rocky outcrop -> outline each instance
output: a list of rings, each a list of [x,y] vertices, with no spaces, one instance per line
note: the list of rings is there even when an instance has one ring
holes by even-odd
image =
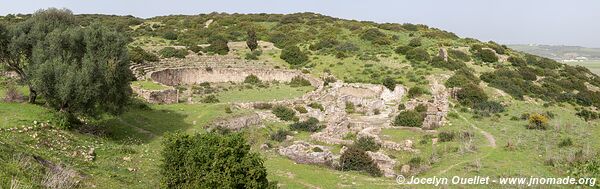
[[[438,55],[441,58],[445,61],[447,62],[448,60],[448,53],[446,49],[444,48],[440,48]]]
[[[239,68],[209,68],[185,67],[183,68],[169,68],[149,73],[150,77],[155,81],[165,85],[171,86],[185,84],[183,85],[198,84],[205,82],[212,83],[231,82],[242,83],[248,75],[254,75],[263,81],[270,81],[289,82],[295,77],[301,77],[309,81],[311,85],[319,89],[324,84],[321,80],[294,70],[272,69]]]
[[[132,86],[132,89],[134,93],[135,93],[145,100],[150,103],[163,104],[170,104],[177,103],[179,95],[177,90],[173,88],[172,87],[167,89],[161,90],[150,90],[139,88],[141,87]]]
[[[369,155],[374,162],[385,177],[395,177],[396,175],[394,169],[396,162],[395,160],[384,154],[380,152],[376,152],[366,151],[367,155]]]
[[[287,157],[298,163],[307,164],[317,164],[331,166],[333,162],[334,158],[328,147],[317,145],[313,145],[303,141],[295,141],[293,145],[279,149],[279,154]]]
[[[238,130],[255,125],[258,125],[262,123],[262,120],[259,114],[254,113],[252,114],[246,115],[242,115],[229,118],[221,119],[215,121],[210,125],[217,127],[227,128],[228,129],[237,131]]]

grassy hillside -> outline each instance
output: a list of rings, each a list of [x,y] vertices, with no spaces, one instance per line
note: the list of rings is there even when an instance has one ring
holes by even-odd
[[[276,48],[264,50],[255,58],[266,66],[276,68],[297,69],[318,77],[329,75],[345,82],[375,83],[380,84],[389,79],[410,89],[425,88],[425,95],[413,97],[426,101],[434,98],[428,94],[432,78],[443,78],[438,82],[460,89],[456,98],[450,99],[450,111],[447,124],[439,128],[436,134],[417,131],[402,127],[386,128],[381,132],[384,138],[394,141],[412,140],[419,153],[388,151],[399,164],[411,164],[422,169],[417,176],[537,176],[549,177],[591,175],[588,172],[572,172],[575,167],[582,166],[594,159],[600,148],[600,128],[597,109],[600,105],[600,77],[585,67],[561,64],[550,59],[524,53],[493,42],[482,42],[475,39],[457,37],[452,33],[423,25],[365,22],[341,19],[310,13],[288,14],[224,14],[214,13],[189,16],[175,15],[144,19],[126,16],[88,15],[76,15],[80,25],[85,26],[98,21],[130,36],[130,46],[161,50],[165,46],[177,46],[191,50],[202,46],[199,54],[210,55],[216,54],[205,46],[217,35],[231,42],[246,41],[246,30],[255,30],[259,40],[273,43]],[[244,110],[225,111],[231,102],[270,101],[274,99],[292,99],[310,91],[312,87],[292,87],[283,83],[262,88],[236,88],[216,93],[219,103],[152,105],[136,100],[127,106],[127,111],[121,115],[84,118],[85,124],[74,130],[62,130],[55,127],[55,111],[47,108],[43,103],[35,104],[0,102],[0,188],[8,188],[16,183],[20,186],[38,188],[46,182],[52,165],[61,165],[64,170],[73,169],[77,174],[69,172],[81,182],[73,184],[83,188],[158,188],[160,179],[159,166],[161,162],[162,139],[166,133],[178,132],[189,133],[204,132],[209,123],[214,119],[249,113]],[[259,150],[262,143],[269,143],[276,147],[286,145],[270,139],[269,135],[280,128],[285,128],[291,122],[275,122],[259,127],[242,130],[254,151],[261,153],[270,180],[278,181],[281,188],[398,188],[393,179],[370,176],[364,173],[334,170],[319,166],[298,164],[272,151]],[[282,49],[298,46],[309,60],[299,65],[291,65],[280,56]],[[533,114],[544,116],[544,129],[528,129]],[[148,81],[138,81],[133,84],[151,90],[165,87]],[[2,17],[0,23],[10,24],[28,19],[28,14],[17,18]],[[4,96],[10,83],[4,78],[0,84],[0,95]],[[230,53],[240,59],[246,59],[247,48]],[[444,137],[440,133],[454,136],[434,145],[431,139]],[[309,133],[299,131],[294,137],[310,141]],[[329,145],[337,154],[342,145]],[[447,57],[439,56],[441,48],[449,53]],[[163,56],[156,51],[149,50],[155,55]],[[402,103],[412,100],[407,96]],[[599,172],[592,172],[591,176],[597,176]],[[474,189],[480,186],[463,186]]]

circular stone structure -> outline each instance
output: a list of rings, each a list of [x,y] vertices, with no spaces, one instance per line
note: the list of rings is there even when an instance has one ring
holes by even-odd
[[[243,68],[168,68],[148,73],[151,79],[159,83],[169,86],[198,84],[206,82],[211,83],[233,82],[240,83],[244,81],[247,76],[254,75],[263,81],[272,81],[289,82],[295,77],[301,77],[309,81],[313,87],[318,88],[323,87],[323,82],[321,80],[295,70],[273,69]]]

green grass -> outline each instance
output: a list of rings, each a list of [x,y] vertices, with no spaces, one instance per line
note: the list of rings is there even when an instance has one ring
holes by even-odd
[[[151,90],[164,90],[170,88],[168,87],[163,85],[155,82],[149,81],[135,81],[130,85],[137,87],[142,88],[140,89]]]
[[[217,94],[218,99],[222,102],[245,102],[268,101],[281,100],[288,99],[292,99],[303,95],[310,91],[314,90],[314,88],[310,86],[302,87],[292,87],[288,85],[278,84],[280,85],[273,85],[266,88],[254,87],[251,89],[235,89],[221,92]]]

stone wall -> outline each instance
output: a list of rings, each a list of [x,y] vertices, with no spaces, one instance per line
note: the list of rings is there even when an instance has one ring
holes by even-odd
[[[317,88],[321,87],[323,83],[321,80],[311,77],[298,71],[277,69],[264,69],[242,68],[213,68],[209,69],[205,68],[169,68],[150,73],[150,77],[155,81],[165,85],[172,86],[182,84],[197,84],[205,82],[213,83],[226,82],[234,82],[238,83],[243,82],[245,78],[251,74],[257,76],[260,80],[267,81],[272,81],[289,82],[293,78],[297,76],[303,77],[309,81],[311,85]]]
[[[163,90],[148,90],[137,87],[132,87],[133,91],[133,92],[137,94],[148,102],[150,103],[165,104],[170,104],[177,103],[178,101],[178,92],[176,89],[172,88],[167,89]]]
[[[219,119],[213,122],[211,126],[218,126],[229,129],[234,130],[240,130],[240,129],[254,125],[258,125],[262,123],[262,119],[261,118],[258,114],[254,113],[253,114],[236,116],[231,118]]]

